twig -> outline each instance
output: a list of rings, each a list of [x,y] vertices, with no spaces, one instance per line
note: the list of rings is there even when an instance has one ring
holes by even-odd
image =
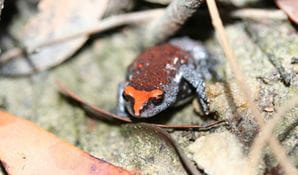
[[[129,118],[121,117],[109,112],[103,110],[99,108],[92,104],[90,104],[78,96],[65,86],[60,82],[58,81],[56,81],[56,85],[57,85],[60,92],[67,97],[69,97],[75,101],[79,103],[85,107],[94,111],[102,118],[100,119],[109,119],[113,118],[119,120],[123,122],[131,123],[132,122]]]
[[[25,51],[26,53],[25,49],[21,48],[14,48],[12,49],[11,49],[7,51],[2,54],[1,55],[0,60],[0,64],[2,64],[12,59],[13,58],[15,58],[22,55],[25,55]]]
[[[133,123],[133,122],[130,118],[126,117],[122,117],[109,112],[102,109],[94,105],[89,103],[78,96],[60,82],[56,80],[56,85],[57,85],[60,92],[67,97],[68,97],[81,105],[88,111],[94,111],[94,113],[98,115],[95,116],[101,119],[114,119],[127,123]],[[155,124],[151,124],[157,127],[163,128],[174,129],[192,129],[203,130],[207,130],[211,128],[219,126],[221,124],[226,122],[225,120],[221,120],[203,126],[201,125],[182,124],[178,125],[171,125]]]
[[[163,41],[176,32],[185,22],[188,18],[192,16],[194,12],[195,12],[202,2],[204,0],[174,0],[167,6],[166,10],[162,16],[154,20],[145,28],[144,32],[145,38],[143,42],[143,43],[145,47],[154,45]]]
[[[279,10],[258,9],[254,8],[244,8],[242,9],[238,9],[231,12],[231,16],[234,17],[241,18],[245,18],[257,20],[271,19],[278,20],[286,20],[288,19],[286,14],[283,11]]]
[[[217,35],[225,53],[227,60],[236,79],[236,81],[241,91],[244,95],[245,99],[246,99],[254,117],[262,129],[263,125],[264,127],[265,122],[261,113],[254,102],[253,97],[250,95],[252,94],[249,88],[247,88],[245,81],[244,75],[237,63],[235,54],[234,53],[228,41],[228,39],[225,33],[223,25],[221,20],[214,0],[207,0],[208,7],[212,20],[213,25],[218,34],[219,35]],[[269,144],[274,154],[279,162],[281,166],[288,175],[298,174],[297,170],[296,169],[288,159],[284,150],[278,141],[275,137],[271,137],[269,140]],[[256,171],[254,170],[248,169],[250,170],[248,171]]]
[[[38,51],[40,49],[71,40],[80,37],[87,36],[87,37],[93,34],[105,31],[115,27],[127,24],[134,24],[154,18],[160,16],[164,10],[162,9],[154,9],[156,10],[151,10],[139,12],[130,13],[121,15],[112,16],[102,20],[96,25],[86,30],[67,36],[55,39],[38,44],[35,46],[33,46],[31,50],[26,50],[23,48],[16,48],[6,51],[0,58],[0,64],[2,64],[10,60],[19,56],[21,56],[25,53],[29,55],[33,53]]]
[[[160,124],[153,124],[153,125],[161,128],[178,129],[197,129],[201,131],[206,130],[208,130],[215,127],[220,126],[218,125],[222,124],[226,122],[226,120],[218,120],[220,121],[216,121],[206,125],[185,125],[185,124],[183,125],[179,124],[181,125],[175,124],[177,125],[171,124],[164,125]]]
[[[130,11],[135,5],[136,2],[132,0],[109,0],[109,2],[108,2],[106,10],[105,9],[104,17],[108,17],[109,16],[121,14],[121,13]]]
[[[261,153],[262,150],[266,143],[267,141],[268,143],[269,138],[272,137],[272,133],[274,128],[280,121],[287,112],[288,111],[298,105],[298,98],[297,96],[288,101],[286,105],[283,105],[278,109],[276,114],[274,115],[273,116],[271,120],[266,123],[264,127],[263,127],[254,141],[250,152],[248,157],[250,158],[250,165],[252,169],[255,169],[257,166],[260,158],[262,154]]]

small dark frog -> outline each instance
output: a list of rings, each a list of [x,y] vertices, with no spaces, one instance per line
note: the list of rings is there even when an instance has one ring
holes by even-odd
[[[117,113],[121,116],[127,116],[127,112],[134,117],[145,118],[152,117],[165,110],[169,107],[178,105],[184,103],[196,94],[198,98],[202,111],[205,115],[209,115],[209,109],[208,100],[205,93],[205,85],[204,80],[211,77],[210,70],[211,66],[209,62],[210,55],[204,47],[200,43],[185,37],[184,38],[174,39],[167,43],[155,46],[146,50],[139,55],[128,68],[126,82],[119,84]]]

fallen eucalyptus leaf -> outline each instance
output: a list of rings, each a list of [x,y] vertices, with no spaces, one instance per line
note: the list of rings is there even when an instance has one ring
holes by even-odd
[[[298,1],[296,0],[275,0],[276,3],[278,7],[284,11],[289,17],[294,22],[297,24],[298,24]]]
[[[36,16],[32,17],[20,32],[23,36],[20,41],[27,52],[35,51],[31,54],[26,55],[26,53],[19,57],[10,60],[0,66],[0,74],[5,75],[22,75],[31,74],[37,71],[45,70],[59,64],[64,61],[77,51],[85,42],[89,38],[86,36],[79,37],[46,47],[42,47],[36,50],[35,48],[43,43],[75,34],[93,26],[98,23],[98,21],[103,15],[107,4],[107,0],[78,0],[74,1],[70,0],[65,0],[61,1],[57,0],[43,0],[38,4],[39,12]]]
[[[52,134],[40,128],[31,122],[17,117],[5,112],[0,111],[0,135],[1,139],[0,146],[0,160],[9,175],[53,175],[51,174],[60,175],[103,175],[101,174],[110,175],[130,175],[135,174],[135,172],[126,170],[94,157],[87,153],[59,139]]]

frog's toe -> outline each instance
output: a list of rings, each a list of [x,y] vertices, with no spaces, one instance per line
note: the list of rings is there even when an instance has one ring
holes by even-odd
[[[210,110],[208,100],[204,99],[199,98],[201,99],[199,100],[200,102],[201,109],[204,115],[209,115],[210,114]]]

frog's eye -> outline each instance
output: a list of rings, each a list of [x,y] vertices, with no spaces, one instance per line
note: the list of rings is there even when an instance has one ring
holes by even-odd
[[[124,91],[122,94],[123,98],[127,101],[132,97],[128,95],[127,95]]]
[[[127,95],[124,91],[122,94],[122,95],[126,102],[127,101],[131,101],[131,102],[135,99],[133,97],[128,94]]]
[[[153,104],[158,105],[163,101],[163,95],[161,94],[153,98],[150,99],[152,100],[150,100]]]

